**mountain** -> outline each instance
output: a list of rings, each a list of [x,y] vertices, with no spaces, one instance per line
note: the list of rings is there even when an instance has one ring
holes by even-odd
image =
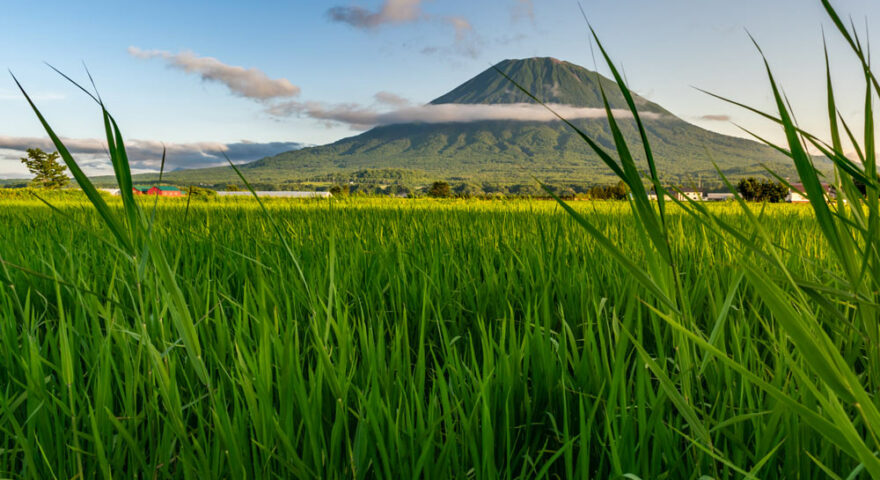
[[[559,121],[503,120],[493,119],[439,123],[408,123],[379,126],[361,134],[327,145],[283,153],[241,166],[243,173],[250,181],[277,184],[296,182],[339,182],[416,183],[442,179],[459,182],[501,184],[534,183],[534,178],[555,183],[603,183],[615,181],[608,169],[573,130]],[[644,119],[659,171],[668,181],[685,182],[698,178],[717,178],[713,161],[730,177],[764,173],[763,163],[785,176],[795,174],[788,159],[770,148],[749,140],[723,135],[689,124],[655,103],[636,95],[635,100]],[[532,58],[521,60],[505,60],[495,66],[544,102],[587,113],[572,122],[600,145],[613,152],[614,142],[604,115],[601,95],[603,89],[613,109],[626,109],[626,104],[614,81],[577,65],[551,58]],[[535,102],[491,68],[431,102],[428,107],[499,106]],[[212,183],[235,181],[234,174],[226,167],[173,172],[167,176],[170,181]],[[635,154],[641,150],[634,120],[621,113],[619,123]]]
[[[522,87],[546,103],[591,108],[603,108],[600,86],[604,91],[612,108],[626,109],[627,105],[615,82],[577,65],[553,58],[531,58],[522,60],[505,60],[485,71],[446,94],[429,103],[436,105],[443,104],[496,104],[535,103],[532,99],[494,69],[500,70]],[[663,108],[636,95],[635,99],[640,111],[668,114]]]

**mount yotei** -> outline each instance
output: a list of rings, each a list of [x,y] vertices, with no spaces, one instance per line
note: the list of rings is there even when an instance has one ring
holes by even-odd
[[[569,126],[553,118],[495,68],[541,100],[555,108],[601,146],[614,153],[614,142],[604,113],[603,90],[634,152],[640,152],[639,136],[616,84],[611,80],[575,64],[550,58],[532,58],[519,60],[505,60],[417,110],[459,112],[446,118],[416,119],[380,126],[331,144],[282,153],[243,165],[241,170],[250,181],[277,184],[288,182],[421,182],[440,180],[493,184],[534,183],[534,178],[551,183],[606,183],[614,181],[609,170]],[[766,175],[763,164],[783,175],[794,174],[787,157],[757,142],[719,134],[688,123],[660,106],[636,94],[635,101],[644,120],[659,171],[665,180],[681,183],[703,178],[717,178],[713,162],[726,174],[734,178],[751,174]],[[167,175],[168,181],[218,183],[237,180],[229,167],[178,171]]]

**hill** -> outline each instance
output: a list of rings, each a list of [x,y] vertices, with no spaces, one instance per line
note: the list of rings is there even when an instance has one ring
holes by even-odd
[[[243,165],[242,170],[251,181],[279,185],[295,182],[355,182],[416,183],[441,179],[480,184],[530,183],[536,178],[553,183],[607,183],[615,180],[598,158],[572,130],[559,121],[532,121],[525,119],[396,124],[380,126],[361,134],[328,145],[287,152]],[[786,157],[757,142],[719,134],[685,122],[657,104],[636,95],[636,102],[643,113],[660,173],[671,182],[686,182],[697,177],[717,178],[712,161],[733,178],[753,174],[764,175],[763,163],[784,175],[795,174]],[[625,109],[626,105],[614,82],[596,73],[571,63],[549,58],[532,58],[521,60],[506,60],[495,66],[546,103],[583,109],[600,109],[602,105],[600,89],[604,89],[612,108]],[[429,105],[501,105],[534,102],[491,67],[433,102]],[[174,172],[166,176],[172,182],[213,184],[236,181],[231,169],[225,167]],[[613,141],[606,119],[602,118],[581,118],[572,122],[599,144],[613,151]],[[621,115],[621,126],[635,152],[639,143],[634,121]]]

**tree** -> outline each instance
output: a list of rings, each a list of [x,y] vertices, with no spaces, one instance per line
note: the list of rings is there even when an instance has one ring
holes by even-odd
[[[759,184],[758,180],[753,177],[747,177],[749,178],[744,178],[739,181],[736,188],[742,198],[747,201],[752,201],[757,200],[758,194]]]
[[[232,184],[227,184],[225,188],[225,191],[230,192],[235,192],[240,191],[240,187],[239,189],[238,185]]]
[[[788,193],[788,188],[782,183],[769,180],[759,180],[753,177],[749,177],[740,180],[737,186],[737,190],[744,200],[749,201],[754,201],[776,203],[783,201]]]
[[[62,188],[68,184],[70,179],[65,173],[66,167],[62,165],[58,162],[59,154],[56,152],[49,154],[38,148],[27,149],[27,158],[21,158],[21,162],[25,164],[34,177],[29,186],[38,188],[55,189]]]
[[[347,195],[349,192],[349,185],[343,185],[335,184],[329,188],[329,193],[334,196],[338,196]]]
[[[211,189],[194,186],[190,186],[187,191],[187,194],[193,198],[204,199],[206,200],[218,197],[217,191]]]
[[[620,181],[616,185],[596,186],[592,187],[587,190],[588,197],[593,200],[621,200],[626,198],[628,193],[628,188],[624,182]]]
[[[761,184],[759,191],[759,198],[760,200],[772,203],[778,203],[784,201],[788,193],[788,188],[781,182],[766,181]]]
[[[428,191],[428,195],[432,197],[439,198],[446,198],[451,196],[451,191],[450,186],[447,182],[441,181],[437,181],[432,184]]]

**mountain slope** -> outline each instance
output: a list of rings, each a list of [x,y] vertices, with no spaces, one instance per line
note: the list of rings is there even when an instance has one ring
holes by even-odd
[[[530,183],[536,178],[550,182],[602,183],[615,180],[598,158],[572,130],[561,122],[511,121],[481,121],[453,123],[413,123],[382,126],[332,144],[284,153],[245,165],[242,169],[248,178],[258,182],[363,180],[421,182],[439,179],[497,184]],[[670,181],[682,182],[698,177],[716,177],[713,161],[728,175],[764,174],[763,163],[784,175],[793,175],[793,170],[784,156],[758,143],[709,131],[683,121],[653,102],[635,96],[640,112],[646,113],[645,121],[660,174]],[[612,108],[625,109],[626,105],[614,82],[579,66],[548,57],[520,60],[506,60],[495,66],[545,102],[584,108],[602,108],[601,91],[605,92]],[[504,104],[533,102],[506,79],[490,68],[430,104]],[[615,146],[605,118],[585,119],[572,122],[599,144],[613,152]],[[167,177],[173,181],[225,182],[234,180],[228,169],[215,168],[172,173]],[[622,118],[618,121],[634,152],[638,152],[639,137],[632,119]]]
[[[627,105],[615,82],[595,73],[571,63],[551,58],[532,58],[521,60],[505,60],[485,71],[446,94],[429,103],[434,104],[489,104],[534,103],[532,99],[494,69],[500,70],[537,98],[548,104],[563,104],[578,107],[603,108],[600,86],[604,91],[611,107],[617,109],[626,109]],[[663,108],[636,95],[635,99],[641,111],[668,114]]]

